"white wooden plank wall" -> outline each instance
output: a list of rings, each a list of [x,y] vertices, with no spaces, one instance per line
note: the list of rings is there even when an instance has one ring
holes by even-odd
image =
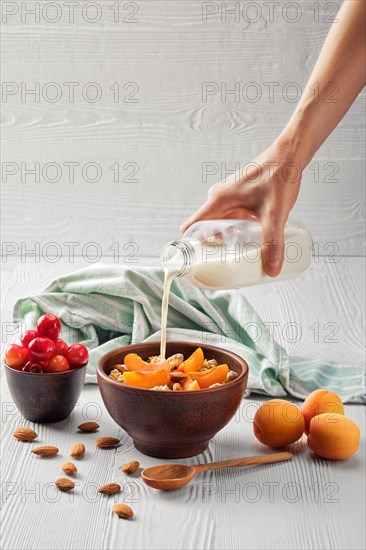
[[[116,254],[118,242],[121,255],[157,256],[164,242],[177,236],[179,223],[203,201],[210,185],[219,179],[222,173],[251,160],[267,146],[283,127],[295,105],[291,94],[304,87],[340,2],[306,1],[273,3],[272,8],[266,2],[203,2],[199,0],[159,0],[75,2],[73,23],[66,1],[17,2],[2,2],[3,111],[2,126],[2,215],[4,254],[15,255],[38,246],[45,255],[70,255],[70,242],[75,242],[74,253],[80,256],[86,243],[98,243],[93,253],[104,256]],[[362,94],[305,172],[303,187],[294,215],[309,225],[321,254],[330,254],[333,249],[343,255],[363,255],[365,251],[364,234],[364,98]],[[212,94],[204,98],[202,92],[204,83],[213,83]],[[40,170],[39,181],[25,170],[34,168],[37,162]],[[240,97],[230,94],[222,97],[220,91],[231,90],[238,86]],[[36,8],[39,4],[39,20],[24,10]],[[40,98],[24,92],[38,86]],[[224,7],[239,10],[225,16]],[[70,163],[78,163],[72,179]],[[269,83],[275,84],[273,98],[269,92]],[[70,100],[70,86],[74,86],[74,102]],[[91,103],[97,91],[102,97]],[[93,247],[85,252],[92,257]],[[251,100],[259,93],[257,103]]]

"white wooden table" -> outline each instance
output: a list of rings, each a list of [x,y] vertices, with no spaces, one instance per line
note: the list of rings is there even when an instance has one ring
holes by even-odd
[[[51,425],[34,425],[23,420],[15,409],[2,376],[2,547],[7,550],[24,549],[156,549],[251,549],[255,548],[308,549],[356,549],[365,547],[365,431],[364,406],[346,405],[346,414],[356,421],[362,432],[361,446],[357,454],[345,463],[324,461],[312,455],[304,440],[293,446],[296,457],[289,463],[240,470],[209,472],[196,477],[192,483],[178,492],[168,493],[158,492],[145,486],[138,475],[126,477],[118,470],[123,463],[136,458],[144,468],[163,461],[142,455],[136,451],[130,438],[111,419],[105,409],[96,386],[86,386],[73,413],[66,421]],[[364,365],[364,258],[340,258],[336,265],[319,261],[300,280],[245,290],[246,295],[266,322],[279,322],[277,337],[290,353],[315,355]],[[71,266],[65,262],[52,264],[10,261],[3,264],[3,344],[12,339],[9,333],[12,306],[18,297],[38,293],[54,277],[72,269],[85,265],[80,258]],[[182,462],[195,463],[269,452],[253,437],[251,419],[262,398],[254,397],[243,401],[240,411],[227,427],[218,434],[204,454]],[[52,483],[61,475],[60,466],[67,458],[71,444],[83,440],[88,450],[84,459],[77,463],[79,471],[75,491],[69,494],[56,492]],[[16,426],[29,425],[37,430],[39,444],[56,444],[61,452],[55,459],[39,459],[30,453],[31,444],[17,442],[11,435]],[[121,437],[121,446],[114,450],[101,451],[94,446],[95,434],[77,435],[76,428],[82,421],[96,419],[101,426],[100,434]],[[135,510],[135,518],[131,521],[120,520],[110,511],[114,502],[126,502]],[[95,488],[112,481],[120,482],[124,491],[115,497],[99,497]],[[280,329],[290,322],[298,323],[302,328],[300,341],[289,343]],[[332,322],[339,327],[333,342],[324,326]],[[314,328],[314,323],[319,323],[318,334]]]

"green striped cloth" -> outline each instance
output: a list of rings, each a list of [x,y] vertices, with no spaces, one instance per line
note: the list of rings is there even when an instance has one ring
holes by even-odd
[[[323,362],[315,360],[289,356],[270,336],[268,329],[242,294],[237,291],[207,291],[196,288],[184,279],[176,279],[172,284],[168,317],[168,340],[193,341],[215,345],[235,352],[246,360],[250,370],[248,391],[275,396],[291,395],[302,399],[310,392],[320,387],[334,391],[340,395],[344,401],[362,402],[365,391],[365,374],[361,367]],[[160,339],[163,274],[162,269],[137,267],[132,269],[116,266],[95,265],[61,277],[49,285],[41,294],[19,300],[14,306],[14,322],[23,323],[28,328],[34,327],[38,317],[46,312],[52,312],[61,319],[63,326],[62,336],[69,342],[82,341],[90,350],[90,360],[87,373],[87,383],[96,383],[96,364],[103,354],[119,346],[144,341],[156,341]],[[245,327],[254,327],[261,337],[253,340]]]

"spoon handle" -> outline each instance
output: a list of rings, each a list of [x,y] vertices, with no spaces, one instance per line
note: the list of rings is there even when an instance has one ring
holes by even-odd
[[[234,459],[230,460],[214,462],[206,464],[193,465],[194,470],[195,469],[196,473],[214,469],[226,468],[231,467],[240,467],[252,465],[273,463],[291,459],[293,456],[293,454],[288,452],[283,452],[267,455],[262,455],[250,457]]]

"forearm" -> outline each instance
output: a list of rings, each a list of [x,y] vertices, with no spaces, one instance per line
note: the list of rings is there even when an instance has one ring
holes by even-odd
[[[296,157],[303,168],[308,164],[318,149],[338,124],[348,110],[362,88],[365,84],[366,77],[365,72],[366,56],[365,49],[365,14],[366,0],[345,0],[337,16],[337,20],[333,23],[311,76],[301,99],[294,113],[280,138],[285,142],[287,147],[294,150]]]

